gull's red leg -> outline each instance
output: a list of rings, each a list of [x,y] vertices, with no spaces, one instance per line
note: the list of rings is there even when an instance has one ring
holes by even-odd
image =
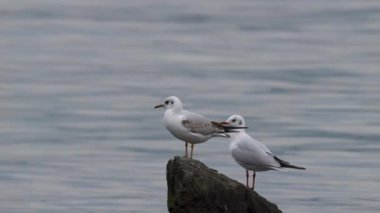
[[[253,177],[252,184],[252,188],[250,189],[254,190],[255,182],[256,174],[254,170],[253,172],[252,179]]]
[[[193,155],[194,144],[191,144],[191,152],[190,159],[192,159]]]
[[[185,157],[188,158],[188,144],[189,143],[185,142]]]
[[[249,173],[247,169],[246,171],[246,185],[249,189],[249,182],[248,184],[249,178]]]

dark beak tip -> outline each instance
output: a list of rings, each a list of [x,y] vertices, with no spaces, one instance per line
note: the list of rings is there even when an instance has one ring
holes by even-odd
[[[160,108],[164,106],[163,104],[160,104],[155,106],[154,105],[154,109]]]

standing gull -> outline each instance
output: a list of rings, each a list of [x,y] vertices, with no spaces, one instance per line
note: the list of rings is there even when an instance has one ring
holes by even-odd
[[[229,146],[230,152],[235,161],[241,166],[246,169],[246,184],[248,188],[249,186],[248,182],[249,178],[249,170],[253,170],[252,181],[252,190],[254,190],[256,172],[271,170],[281,170],[284,168],[290,168],[304,170],[306,169],[302,167],[295,166],[275,156],[265,145],[254,139],[250,135],[246,134],[244,129],[236,129],[236,133],[229,134],[231,137]],[[231,126],[238,127],[245,126],[245,121],[243,117],[239,115],[233,115],[228,118],[226,122]]]
[[[188,157],[188,153],[187,149],[190,142],[191,146],[190,159],[193,155],[193,149],[195,144],[202,143],[213,137],[229,137],[228,133],[237,128],[235,127],[229,127],[227,122],[218,122],[210,121],[203,116],[183,109],[182,103],[179,98],[174,96],[170,96],[165,99],[163,103],[156,106],[153,108],[160,108],[162,107],[166,109],[165,111],[163,120],[166,127],[171,134],[177,138],[185,142],[185,156]]]

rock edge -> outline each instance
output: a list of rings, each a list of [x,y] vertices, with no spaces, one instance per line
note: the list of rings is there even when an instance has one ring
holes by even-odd
[[[176,213],[188,213],[195,212],[200,213],[204,212],[211,213],[229,212],[240,213],[246,212],[251,213],[278,213],[282,212],[276,205],[268,201],[257,193],[249,189],[244,185],[214,170],[209,168],[200,161],[177,156],[169,160],[167,164],[167,183],[168,187],[167,204],[169,212]]]

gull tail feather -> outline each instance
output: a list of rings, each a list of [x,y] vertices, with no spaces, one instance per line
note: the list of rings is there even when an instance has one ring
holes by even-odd
[[[284,172],[288,171],[282,167],[277,167],[271,166],[269,167],[273,170]]]
[[[274,157],[276,161],[278,161],[281,166],[281,167],[285,168],[289,168],[302,170],[306,170],[306,168],[293,165],[288,162],[285,161],[275,156]]]

